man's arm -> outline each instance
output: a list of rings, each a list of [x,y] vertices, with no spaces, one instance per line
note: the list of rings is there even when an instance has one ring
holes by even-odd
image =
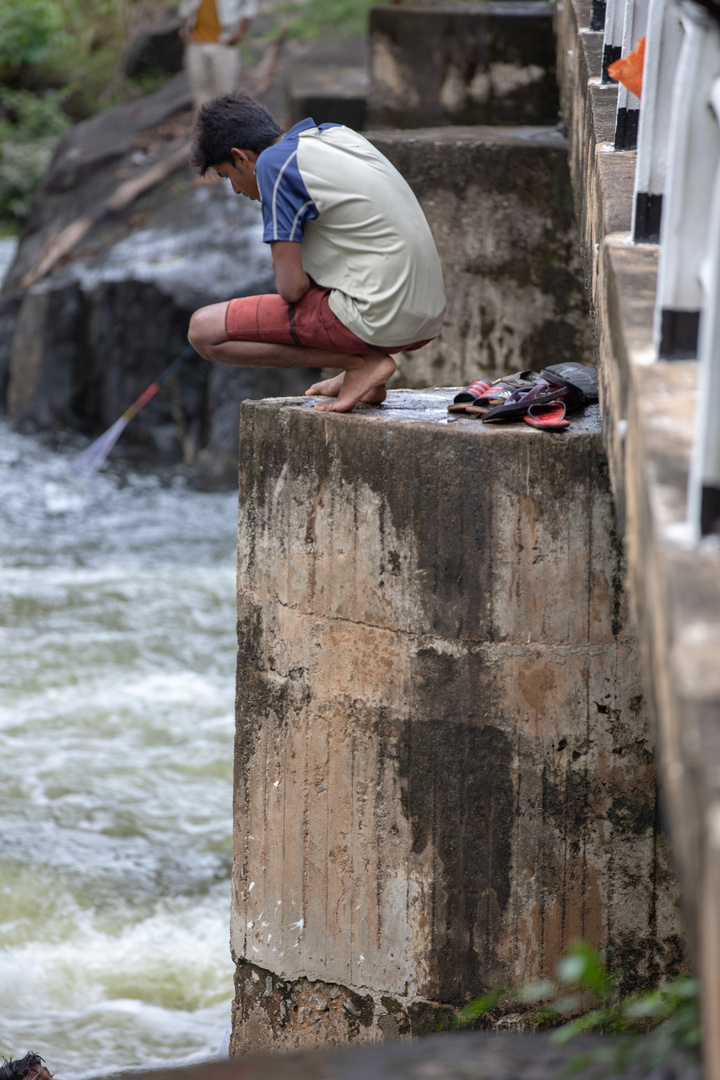
[[[243,17],[235,33],[228,38],[227,44],[232,45],[242,41],[251,22],[251,19],[247,17]]]
[[[297,242],[279,241],[274,241],[270,243],[272,254],[272,261],[278,292],[282,299],[289,303],[294,303],[300,300],[310,288],[310,280],[303,267],[302,260],[302,244]]]

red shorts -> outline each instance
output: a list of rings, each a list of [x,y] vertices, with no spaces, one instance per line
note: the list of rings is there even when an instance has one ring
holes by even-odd
[[[295,345],[351,354],[394,353],[415,350],[428,343],[429,339],[405,345],[383,348],[365,343],[342,323],[330,308],[328,300],[331,289],[313,286],[297,303],[287,303],[279,295],[267,294],[234,299],[229,302],[226,313],[226,332],[229,340],[262,342]]]

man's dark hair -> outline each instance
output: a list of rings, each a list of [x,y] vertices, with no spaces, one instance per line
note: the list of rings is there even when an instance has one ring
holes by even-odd
[[[0,1067],[0,1080],[22,1080],[29,1073],[34,1070],[45,1067],[45,1063],[41,1056],[32,1052],[28,1052],[22,1059],[12,1060],[4,1060],[4,1062]]]
[[[204,176],[210,168],[223,162],[232,162],[231,148],[248,149],[258,155],[283,135],[283,131],[266,107],[245,93],[240,92],[220,96],[208,102],[200,108],[196,120],[190,159],[192,165]]]

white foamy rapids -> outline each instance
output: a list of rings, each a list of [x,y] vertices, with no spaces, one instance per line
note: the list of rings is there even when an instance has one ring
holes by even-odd
[[[80,448],[76,443],[51,452],[38,440],[0,427],[0,919],[0,1053],[15,1057],[30,1048],[42,1054],[60,1080],[71,1080],[125,1069],[213,1058],[228,1022],[233,976],[228,944],[234,636],[235,495],[189,490],[179,469],[158,476],[111,468],[84,487],[67,472],[67,463]]]
[[[217,912],[228,907],[228,890],[224,885],[200,901],[189,902],[187,898],[157,901],[154,910],[140,920],[130,905],[125,912],[116,911],[113,918],[70,904],[49,913],[42,937],[0,952],[0,1005],[3,1042],[19,1054],[30,1048],[44,1056],[58,1076],[89,1077],[108,1074],[121,1068],[145,1068],[169,1064],[188,1064],[214,1056],[229,1018],[228,934]],[[48,887],[41,879],[34,883],[41,889]]]

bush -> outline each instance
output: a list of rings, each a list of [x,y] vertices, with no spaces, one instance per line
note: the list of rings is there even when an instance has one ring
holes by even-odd
[[[63,93],[49,92],[41,96],[27,90],[11,90],[0,88],[0,218],[7,232],[8,227],[17,226],[27,215],[35,186],[44,174],[59,138],[70,125],[62,109]]]
[[[0,69],[16,69],[24,65],[31,65],[43,61],[60,34],[63,21],[61,12],[54,0],[2,0],[0,7]]]
[[[516,1003],[535,1006],[535,1011],[526,1018],[530,1028],[556,1027],[551,1039],[558,1046],[585,1032],[597,1032],[615,1036],[604,1045],[577,1057],[571,1064],[573,1072],[590,1065],[606,1065],[610,1074],[616,1076],[632,1067],[648,1072],[667,1063],[676,1051],[684,1051],[690,1059],[699,1060],[702,1036],[700,1021],[699,983],[693,978],[677,979],[650,993],[622,996],[618,990],[619,976],[609,972],[599,952],[581,940],[573,944],[559,963],[556,980],[542,980],[509,991],[497,990],[468,1004],[457,1016],[457,1027],[467,1027],[480,1020],[508,996]]]

